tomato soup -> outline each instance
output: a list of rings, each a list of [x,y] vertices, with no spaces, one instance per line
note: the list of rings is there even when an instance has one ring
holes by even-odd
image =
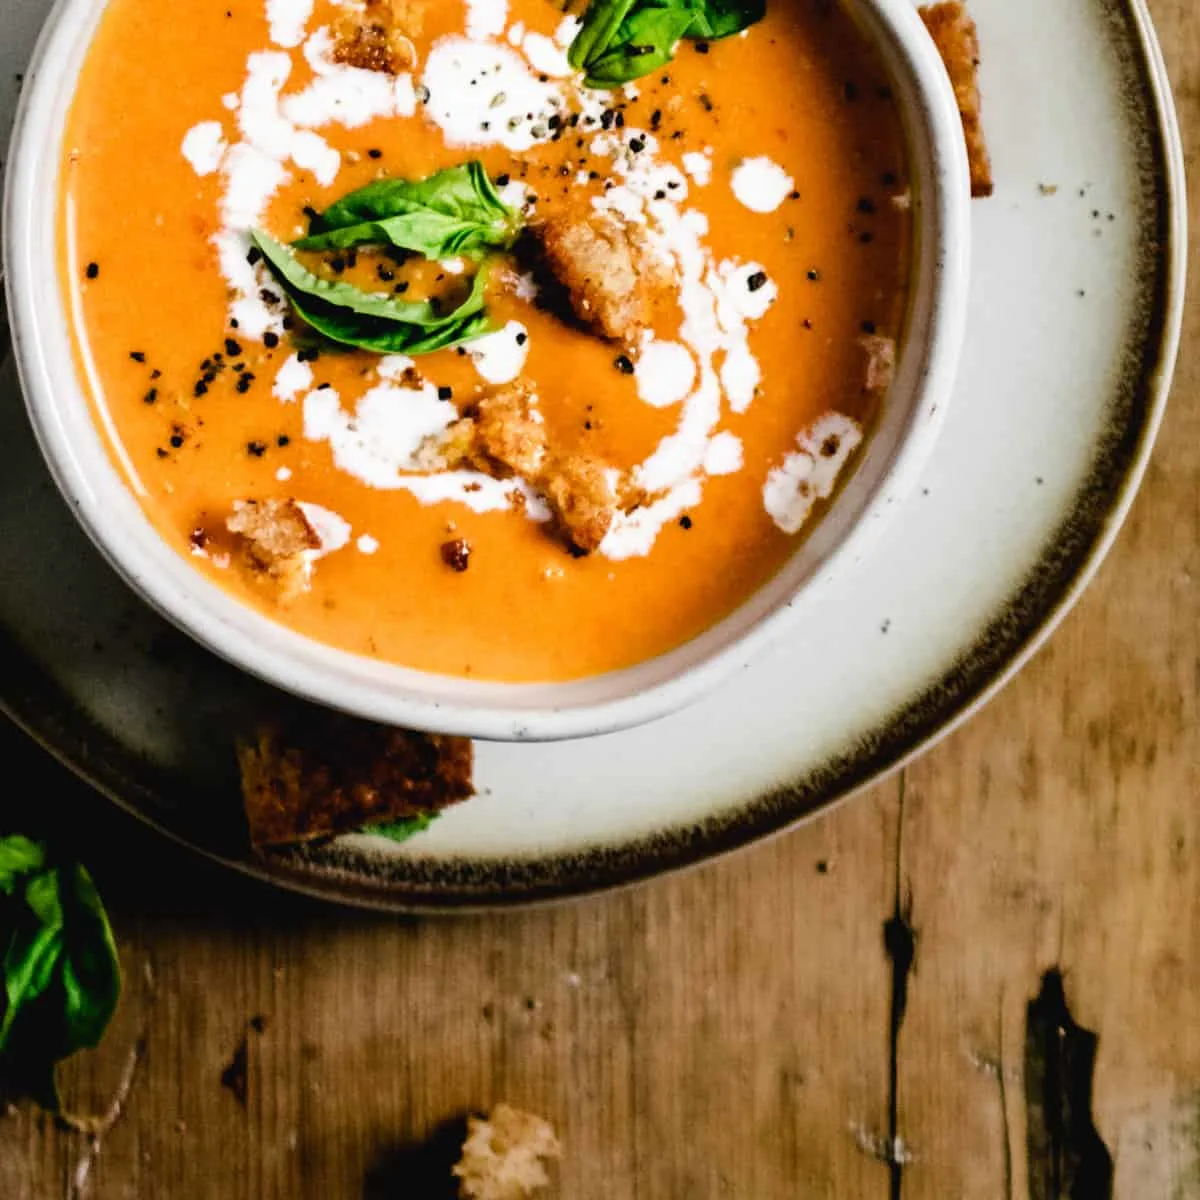
[[[62,282],[74,306],[79,363],[118,464],[163,538],[221,587],[299,632],[342,649],[425,670],[493,680],[567,680],[626,666],[678,646],[728,614],[782,567],[850,469],[885,395],[906,297],[911,225],[901,122],[882,68],[850,19],[828,0],[771,0],[764,15],[728,37],[693,29],[665,45],[609,29],[616,50],[579,68],[582,5],[550,0],[373,0],[363,8],[320,0],[185,0],[168,14],[139,0],[111,0],[87,58],[67,127],[60,204]]]

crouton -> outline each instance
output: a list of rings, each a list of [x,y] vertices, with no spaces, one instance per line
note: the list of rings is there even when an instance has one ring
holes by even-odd
[[[362,69],[395,75],[416,66],[416,54],[410,35],[420,32],[414,20],[418,14],[406,0],[368,0],[364,6],[348,14],[339,22],[333,53],[334,62]]]
[[[541,223],[537,231],[546,268],[565,289],[575,315],[604,338],[632,345],[639,333],[649,325],[657,295],[666,282],[663,269],[646,251],[636,227],[607,214],[593,214],[582,220],[552,220]]]
[[[383,726],[315,708],[299,709],[257,729],[251,738],[236,746],[244,805],[252,844],[257,848],[306,841],[388,821],[434,813],[473,794],[473,747],[469,739],[419,733]]]
[[[235,500],[232,513],[225,522],[227,531],[233,535],[239,561],[248,572],[276,587],[279,601],[287,603],[309,588],[311,573],[311,552],[320,549],[320,539],[299,505],[293,499]]]
[[[464,1143],[460,1160],[452,1169],[459,1182],[459,1200],[525,1200],[550,1183],[545,1161],[560,1157],[561,1147],[550,1125],[535,1115],[499,1103],[486,1118],[472,1117],[468,1118],[468,1135]]]
[[[976,24],[960,0],[948,0],[920,8],[920,14],[933,39],[949,73],[962,119],[970,167],[972,196],[989,197],[993,191],[993,180],[989,155],[981,123],[981,100],[978,82],[980,54]]]
[[[537,483],[554,516],[557,527],[571,545],[584,554],[591,553],[599,548],[613,521],[618,507],[618,499],[604,463],[582,454],[550,460]]]
[[[508,474],[535,479],[541,470],[546,454],[546,434],[532,394],[520,385],[500,389],[480,399],[470,411],[475,431],[474,454]]]
[[[536,479],[546,455],[546,436],[544,426],[535,406],[536,396],[521,385],[511,385],[485,395],[468,408],[463,418],[451,424],[440,438],[432,439],[418,451],[417,460],[422,469],[440,469],[473,468],[498,479],[521,476],[529,480]]]
[[[896,362],[896,343],[893,338],[882,335],[866,335],[859,338],[859,343],[867,357],[864,379],[864,390],[871,393],[884,393],[890,388],[894,378]]]

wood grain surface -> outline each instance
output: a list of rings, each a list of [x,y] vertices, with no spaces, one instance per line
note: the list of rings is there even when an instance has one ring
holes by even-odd
[[[100,1200],[410,1197],[443,1196],[447,1147],[461,1114],[504,1099],[549,1116],[566,1146],[556,1194],[567,1200],[861,1200],[1066,1200],[1191,1200],[1200,1196],[1200,290],[1192,292],[1173,404],[1135,511],[1097,581],[1049,645],[994,704],[907,772],[806,828],[708,867],[635,890],[556,909],[469,919],[404,921],[342,912],[266,891],[161,842],[81,787],[11,730],[0,731],[5,806],[77,840],[109,900],[129,982],[121,1012],[101,1051],[70,1062],[63,1079],[72,1109],[105,1114],[132,1080],[98,1145],[21,1104],[0,1115],[0,1200],[92,1196]],[[1200,17],[1192,0],[1152,0],[1179,101],[1190,165],[1200,152]]]

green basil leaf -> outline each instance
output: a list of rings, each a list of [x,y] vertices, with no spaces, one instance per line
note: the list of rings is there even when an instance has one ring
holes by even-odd
[[[422,354],[453,346],[486,333],[490,327],[485,310],[486,270],[477,271],[469,295],[452,311],[440,314],[429,301],[405,301],[388,294],[368,293],[348,283],[321,279],[302,265],[287,247],[258,230],[250,236],[298,314],[317,332],[339,344],[384,353]]]
[[[623,21],[639,0],[591,0],[580,28],[568,49],[568,62],[574,69],[589,71],[591,64],[603,56],[613,44]]]
[[[589,67],[585,83],[589,86],[618,86],[656,71],[674,58],[677,45],[692,25],[695,14],[687,7],[655,7],[645,6],[636,10],[622,25],[614,48],[597,58]]]
[[[43,847],[27,838],[19,835],[0,838],[0,891],[9,895],[13,894],[18,880],[24,875],[41,869],[45,862],[45,852]]]
[[[569,63],[585,72],[585,84],[594,87],[614,87],[649,74],[673,59],[678,42],[683,38],[717,40],[740,32],[765,16],[766,0],[592,0],[581,28],[568,51]]]
[[[347,249],[366,244],[382,244],[410,250],[433,260],[462,256],[478,259],[492,251],[510,248],[522,225],[521,215],[504,205],[482,165],[476,161],[447,169],[421,181],[381,179],[347,195],[312,221],[309,235],[292,245],[301,250]]]
[[[361,832],[383,837],[398,842],[402,842],[429,828],[438,815],[434,812],[421,814],[364,828]]]
[[[696,7],[695,18],[687,36],[694,40],[718,40],[737,34],[764,18],[766,10],[766,0],[702,0]]]
[[[0,906],[0,939],[6,944],[2,965],[4,1009],[0,1027],[0,1069],[47,1107],[58,1108],[53,1066],[81,1047],[97,1045],[110,1021],[119,999],[121,980],[116,945],[101,900],[87,871],[79,864],[49,866],[45,848],[22,838],[0,838],[0,855],[7,884]]]

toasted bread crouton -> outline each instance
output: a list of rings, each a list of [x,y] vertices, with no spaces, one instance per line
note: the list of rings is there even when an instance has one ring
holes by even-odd
[[[235,500],[231,515],[225,520],[226,528],[233,536],[240,561],[250,573],[269,582],[276,588],[280,601],[286,603],[308,589],[311,572],[311,561],[308,552],[320,549],[320,539],[299,505],[293,499]]]
[[[864,390],[871,393],[882,393],[889,389],[894,379],[897,349],[895,340],[891,337],[876,334],[859,337],[859,344],[863,349],[867,357],[864,379]]]
[[[532,481],[539,475],[546,455],[546,433],[532,392],[520,385],[510,385],[487,394],[470,406],[462,419],[453,423],[443,436],[422,447],[417,460],[425,469],[451,469],[468,466],[498,479],[520,476]]]
[[[630,344],[649,323],[656,297],[665,282],[663,269],[645,250],[636,227],[607,214],[592,214],[583,220],[547,220],[537,230],[546,267],[565,289],[576,316],[606,339]]]
[[[599,548],[613,521],[618,508],[618,497],[603,463],[584,454],[550,460],[544,470],[538,484],[554,516],[558,529],[577,550],[585,554],[593,552]]]
[[[990,159],[981,123],[981,100],[978,82],[980,52],[976,24],[960,0],[946,0],[920,9],[920,14],[933,39],[949,73],[962,119],[970,167],[972,196],[989,197],[994,190]]]
[[[530,479],[536,478],[542,468],[546,453],[546,434],[544,425],[535,408],[533,394],[521,386],[510,386],[498,390],[480,399],[471,410],[475,425],[475,453],[503,471]]]
[[[473,745],[468,739],[419,733],[383,726],[315,708],[302,710],[264,726],[237,748],[244,805],[253,846],[262,847],[299,842],[358,829],[363,826],[436,812],[473,794]]]
[[[410,37],[420,32],[418,25],[419,10],[405,0],[367,0],[366,4],[344,16],[337,27],[333,56],[335,62],[362,69],[394,75],[416,66],[416,52]]]
[[[499,1103],[486,1118],[470,1117],[460,1160],[452,1169],[458,1179],[460,1200],[525,1200],[550,1183],[545,1161],[560,1157],[561,1147],[550,1125],[535,1115]]]

